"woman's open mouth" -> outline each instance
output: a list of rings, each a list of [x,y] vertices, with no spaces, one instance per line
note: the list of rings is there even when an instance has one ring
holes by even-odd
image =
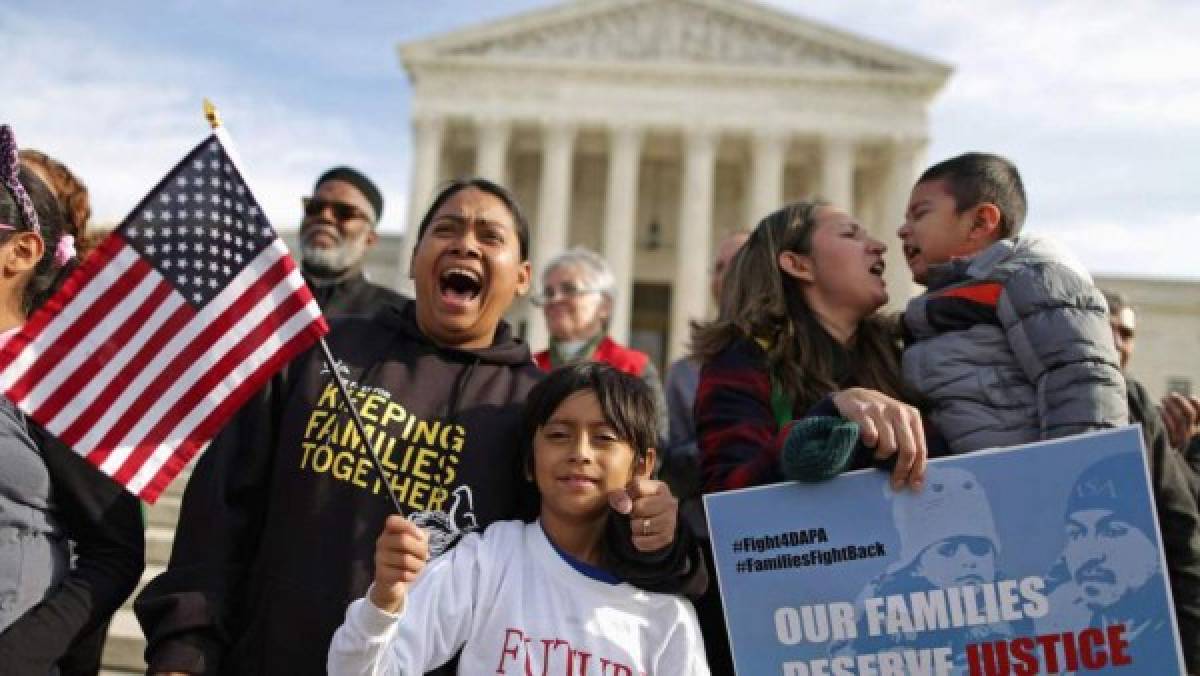
[[[443,299],[455,305],[465,305],[477,299],[481,292],[483,287],[482,279],[480,273],[464,267],[455,266],[444,269],[439,276],[438,281],[439,291]]]

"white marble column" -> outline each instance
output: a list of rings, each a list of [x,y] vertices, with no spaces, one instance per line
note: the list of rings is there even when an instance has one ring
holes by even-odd
[[[511,124],[506,120],[488,118],[477,122],[476,174],[500,184],[504,185],[507,178],[507,154],[509,141],[511,133]]]
[[[574,143],[577,129],[571,124],[560,122],[552,122],[543,129],[543,146],[537,220],[533,227],[533,238],[531,256],[534,279],[533,289],[535,293],[541,289],[543,280],[542,275],[545,266],[549,259],[566,249],[568,238]],[[548,343],[548,336],[541,308],[530,305],[528,318],[528,344],[535,351],[543,349]]]
[[[700,129],[685,133],[683,178],[682,182],[679,227],[675,240],[676,263],[671,305],[668,360],[673,361],[685,353],[689,337],[689,321],[704,318],[709,294],[708,275],[712,232],[714,175],[718,137],[712,130]]]
[[[854,189],[855,147],[850,138],[836,136],[822,137],[820,150],[821,160],[820,192],[819,196],[836,206],[854,214]]]
[[[615,282],[615,300],[609,327],[611,337],[619,343],[627,344],[630,330],[633,286],[633,268],[636,244],[636,232],[635,225],[639,169],[643,130],[633,126],[620,126],[610,129],[610,139],[607,186],[607,197],[604,226],[604,255],[613,271]]]
[[[885,274],[889,295],[888,307],[892,309],[903,309],[906,303],[919,289],[912,281],[896,232],[903,221],[913,184],[924,164],[925,141],[917,139],[900,139],[893,142],[889,150],[889,159],[883,182],[883,199],[875,235],[889,247],[886,256],[887,267]]]
[[[445,129],[445,119],[434,116],[425,116],[413,118],[412,165],[407,220],[399,253],[396,288],[407,294],[413,294],[413,284],[408,274],[420,220],[428,207],[437,186],[440,161]]]
[[[751,153],[751,169],[749,183],[747,187],[746,210],[744,218],[744,227],[753,228],[761,219],[783,205],[782,193],[786,155],[790,136],[783,131],[756,131],[750,139]]]

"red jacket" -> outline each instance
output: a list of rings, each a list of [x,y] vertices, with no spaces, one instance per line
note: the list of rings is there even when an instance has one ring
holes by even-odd
[[[642,377],[649,360],[649,356],[640,351],[620,345],[606,335],[597,345],[590,358],[591,360],[608,364],[621,371],[637,377]],[[550,351],[546,349],[534,355],[534,360],[538,367],[547,372],[553,370],[550,357]]]

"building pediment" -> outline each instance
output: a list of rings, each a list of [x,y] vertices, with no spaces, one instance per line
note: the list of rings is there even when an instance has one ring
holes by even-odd
[[[691,65],[712,68],[748,68],[777,71],[796,69],[851,72],[878,75],[922,75],[943,79],[951,72],[946,66],[792,15],[740,0],[585,0],[410,44],[401,50],[406,62],[480,59],[490,61],[647,67]]]

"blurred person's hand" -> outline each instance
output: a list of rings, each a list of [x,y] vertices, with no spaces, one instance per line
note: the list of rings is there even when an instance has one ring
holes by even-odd
[[[1167,433],[1169,442],[1172,447],[1181,450],[1187,446],[1193,436],[1200,433],[1200,397],[1172,393],[1163,397],[1159,410],[1162,416]]]

